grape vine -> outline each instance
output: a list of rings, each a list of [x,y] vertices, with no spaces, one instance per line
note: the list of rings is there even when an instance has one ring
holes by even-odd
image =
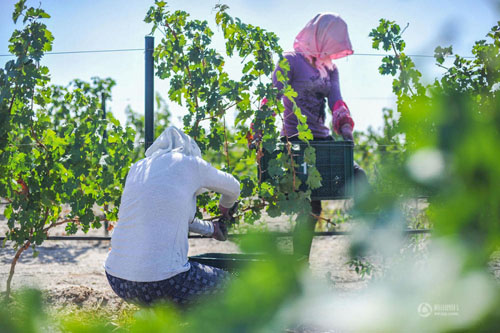
[[[263,182],[259,175],[262,170],[261,158],[264,153],[272,153],[282,145],[277,121],[283,121],[284,108],[278,96],[283,95],[293,101],[297,94],[287,82],[288,61],[280,55],[284,52],[278,44],[278,38],[275,34],[232,17],[227,12],[229,7],[225,5],[216,5],[215,23],[222,33],[225,43],[225,55],[220,54],[212,45],[213,32],[206,21],[191,20],[187,12],[179,10],[169,11],[165,2],[157,0],[146,15],[145,22],[152,24],[152,33],[159,31],[164,35],[154,52],[157,77],[170,80],[170,88],[168,93],[170,100],[186,107],[187,112],[183,119],[185,132],[196,140],[205,156],[222,153],[227,157],[220,160],[220,167],[240,178],[242,189],[243,207],[240,215],[245,222],[252,223],[261,217],[261,211],[265,210],[270,217],[283,214],[306,216],[310,213],[309,199],[311,190],[321,185],[321,178],[314,165],[315,157],[314,147],[307,147],[308,167],[307,191],[299,191],[300,181],[296,176],[297,168],[295,164],[290,143],[285,141],[283,151],[271,165],[272,178]],[[241,58],[242,74],[239,80],[232,79],[225,69],[225,56]],[[199,217],[204,211],[213,216],[218,213],[216,202],[206,193],[198,198]],[[299,120],[299,138],[307,143],[313,137],[307,126],[306,118],[296,106],[294,112]],[[285,85],[281,93],[274,87],[269,79],[276,65],[273,55],[279,55],[279,64],[283,71],[277,73],[278,80]],[[248,139],[258,133],[262,137],[256,151],[247,149]],[[235,132],[229,135],[226,115],[232,110],[236,111],[234,123]],[[234,142],[227,142],[230,136]],[[265,98],[268,103],[261,103]]]
[[[0,198],[7,203],[4,212],[8,227],[5,241],[11,241],[16,251],[7,282],[7,295],[9,295],[15,266],[22,252],[31,247],[36,255],[36,247],[45,241],[51,229],[60,225],[66,225],[67,234],[75,234],[79,228],[85,232],[92,228],[100,228],[103,221],[117,219],[118,207],[124,181],[130,162],[130,152],[133,147],[134,130],[124,127],[110,113],[102,120],[101,99],[103,94],[109,97],[114,81],[95,79],[91,84],[76,80],[68,87],[50,86],[49,68],[40,64],[44,53],[51,50],[53,36],[42,21],[51,17],[40,8],[27,7],[22,0],[15,5],[13,16],[14,23],[21,19],[23,24],[22,30],[15,30],[10,39],[9,51],[17,58],[6,63],[5,68],[0,70]],[[100,214],[94,213],[94,206],[105,207]],[[70,206],[70,212],[63,214],[62,207],[66,204]]]

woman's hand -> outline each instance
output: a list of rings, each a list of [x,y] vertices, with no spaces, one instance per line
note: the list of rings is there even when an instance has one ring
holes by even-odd
[[[349,124],[344,124],[341,128],[340,133],[345,141],[354,141],[353,136],[353,129],[351,125]]]
[[[230,208],[226,208],[219,204],[219,209],[223,217],[229,220],[231,219],[231,217]]]
[[[223,241],[227,240],[227,228],[223,222],[215,221],[213,222],[214,232],[211,237],[219,241]]]

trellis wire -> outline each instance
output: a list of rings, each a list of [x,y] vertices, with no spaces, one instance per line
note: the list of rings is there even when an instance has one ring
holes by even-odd
[[[50,236],[45,240],[50,241],[110,241],[112,237],[106,236]],[[328,231],[326,232],[315,232],[314,236],[318,237],[341,236],[348,236],[354,233],[350,231]],[[257,234],[260,234],[276,238],[287,237],[292,237],[294,232],[261,232]],[[408,235],[413,235],[428,234],[432,233],[432,229],[406,229],[401,233]],[[188,238],[193,239],[211,239],[212,237],[208,236],[198,235],[189,235]],[[238,239],[246,236],[248,234],[229,234],[228,238]],[[0,237],[0,242],[4,241],[5,237]]]
[[[400,146],[396,145],[379,145],[373,146],[373,147],[369,145],[355,145],[354,148],[356,150],[360,150],[363,148],[368,147],[372,147],[375,151],[376,150],[380,150],[383,148],[400,148]],[[143,141],[139,141],[134,143],[134,147],[138,147],[143,146],[145,142]],[[31,143],[27,144],[17,144],[14,146],[35,146],[38,144],[36,143]],[[395,149],[397,150],[387,151],[380,151],[383,152],[391,153],[394,152],[403,152],[403,150],[399,149]],[[236,143],[229,143],[230,146],[234,146],[238,144]],[[351,145],[345,145],[347,146],[345,147],[349,146]]]
[[[57,51],[45,52],[44,55],[58,55],[81,54],[104,53],[132,52],[137,52],[141,51],[143,52],[146,50],[143,48],[123,48],[121,49],[111,49],[89,50],[85,50],[63,51]],[[354,53],[349,56],[359,56],[378,57],[393,56],[392,54],[378,53]],[[408,54],[407,56],[411,57],[428,58],[434,58],[434,55],[416,54]],[[0,54],[0,57],[15,57],[15,55],[9,54]],[[474,56],[464,56],[461,58],[470,59],[474,59]],[[455,56],[452,55],[448,55],[447,58],[451,58]]]

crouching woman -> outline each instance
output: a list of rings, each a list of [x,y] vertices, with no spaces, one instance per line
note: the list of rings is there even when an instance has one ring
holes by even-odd
[[[203,221],[195,218],[197,195],[209,189],[221,194],[219,205],[221,212],[226,215],[239,196],[240,190],[239,182],[231,175],[217,170],[201,158],[201,152],[195,141],[177,128],[169,127],[160,135],[146,152],[146,157],[132,165],[127,177],[121,201],[118,222],[112,234],[111,249],[105,263],[105,269],[108,280],[115,293],[124,300],[147,305],[159,301],[169,301],[182,306],[198,301],[201,296],[220,292],[228,278],[228,273],[220,269],[188,261],[188,231],[214,237],[218,240],[226,240],[217,222]]]

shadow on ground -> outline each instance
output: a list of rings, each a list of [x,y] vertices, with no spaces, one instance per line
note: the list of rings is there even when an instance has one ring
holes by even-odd
[[[36,247],[36,251],[39,253],[37,257],[33,257],[33,251],[31,248],[23,252],[18,262],[18,263],[27,264],[35,262],[44,264],[47,263],[57,263],[61,264],[68,263],[79,263],[78,257],[91,250],[100,249],[106,251],[109,247],[109,243],[90,241],[80,242],[79,246],[70,246],[71,244],[67,241],[46,241],[43,246]],[[0,262],[3,264],[10,264],[15,255],[16,251],[12,248],[11,244],[7,243],[4,248],[0,248]]]

